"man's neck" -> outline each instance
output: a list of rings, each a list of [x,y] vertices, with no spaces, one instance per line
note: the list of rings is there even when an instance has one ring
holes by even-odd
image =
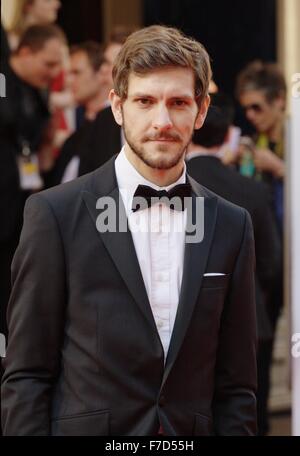
[[[23,66],[18,56],[14,55],[12,55],[9,60],[9,64],[14,73],[18,76],[18,78],[28,83],[29,85],[29,83],[23,73],[24,73],[22,70]]]
[[[127,158],[137,171],[141,175],[150,182],[160,187],[166,187],[176,182],[181,176],[183,172],[184,168],[184,160],[182,159],[177,165],[170,169],[154,169],[147,165],[138,157],[134,153],[126,143],[125,146],[125,154]]]
[[[272,142],[276,143],[282,140],[283,131],[284,127],[284,115],[282,115],[274,125],[266,132],[266,136],[267,136],[270,142]]]
[[[86,103],[85,108],[85,116],[87,120],[93,121],[96,117],[99,112],[100,111],[106,107],[107,103],[107,98],[104,94],[100,93],[97,97],[95,97]]]

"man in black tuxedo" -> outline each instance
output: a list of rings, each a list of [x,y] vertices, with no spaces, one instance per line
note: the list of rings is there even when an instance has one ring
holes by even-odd
[[[8,321],[10,331],[2,390],[3,403],[2,412],[5,435],[186,435],[252,435],[256,433],[256,329],[254,295],[254,244],[250,217],[245,210],[218,197],[186,175],[184,156],[194,129],[202,128],[209,104],[208,87],[211,76],[209,58],[203,46],[172,28],[153,26],[132,34],[125,43],[114,65],[114,89],[109,96],[116,122],[124,127],[125,145],[120,154],[95,171],[74,181],[32,196],[27,203],[22,237],[13,264],[13,290],[9,306]]]

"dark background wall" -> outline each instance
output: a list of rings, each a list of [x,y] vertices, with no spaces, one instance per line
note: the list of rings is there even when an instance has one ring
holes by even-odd
[[[232,94],[237,72],[248,62],[257,59],[276,61],[276,0],[144,0],[144,16],[145,26],[158,23],[175,26],[181,29],[186,33],[193,36],[204,44],[211,56],[215,80],[222,90]]]
[[[236,76],[240,69],[247,63],[255,59],[270,61],[276,61],[276,0],[140,0],[143,13],[142,25],[161,24],[175,26],[181,29],[186,33],[193,36],[205,45],[211,57],[215,80],[221,89],[229,94],[233,94]],[[106,19],[103,15],[103,3],[107,0],[62,0],[62,6],[59,16],[59,22],[65,30],[71,43],[76,43],[88,39],[103,41],[104,37],[104,26]],[[126,0],[113,0],[112,8],[124,8],[130,21],[130,12],[126,10],[128,4]]]
[[[101,0],[61,0],[62,6],[59,13],[58,22],[62,27],[66,33],[70,44],[75,44],[87,40],[103,41],[103,29],[102,6]]]

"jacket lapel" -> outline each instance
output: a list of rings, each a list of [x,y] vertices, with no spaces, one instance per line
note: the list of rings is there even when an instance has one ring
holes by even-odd
[[[175,361],[188,329],[202,282],[203,275],[205,272],[208,258],[213,237],[217,213],[217,198],[211,195],[207,195],[203,188],[198,185],[193,179],[189,178],[193,191],[192,216],[194,222],[195,212],[196,198],[200,196],[204,197],[204,237],[202,242],[194,243],[186,243],[185,250],[183,275],[179,301],[177,313],[167,356],[163,380],[161,388],[163,388],[165,382]]]
[[[102,197],[109,198],[114,202],[116,210],[116,226],[117,228],[115,232],[109,230],[100,233],[97,229],[96,235],[98,235],[101,239],[123,279],[131,294],[137,303],[142,313],[158,335],[156,326],[142,276],[137,257],[131,233],[127,226],[127,219],[124,205],[116,183],[111,193],[102,194]],[[82,195],[90,215],[96,227],[97,220],[101,212],[96,206],[98,199],[101,198],[101,194],[96,196],[95,192],[83,191]],[[123,224],[125,220],[126,228],[123,232],[118,229],[121,217]],[[107,175],[102,177],[107,179]]]
[[[211,244],[213,238],[217,212],[217,198],[210,193],[206,193],[205,189],[195,182],[192,178],[188,177],[192,186],[193,194],[192,215],[194,224],[196,197],[204,197],[204,237],[201,243],[186,243],[185,250],[183,276],[177,313],[165,366],[165,370],[161,387],[162,389],[179,352],[189,325],[205,271]],[[103,232],[94,231],[100,237],[129,290],[147,321],[160,341],[159,336],[147,294],[138,261],[131,233],[129,229],[122,231],[117,229],[116,232],[109,231]],[[89,188],[82,192],[82,197],[96,228],[97,219],[101,211],[96,207],[98,198],[109,197],[114,201],[116,209],[116,226],[119,227],[120,217],[127,222],[125,208],[117,185],[114,167],[115,156],[95,172]]]

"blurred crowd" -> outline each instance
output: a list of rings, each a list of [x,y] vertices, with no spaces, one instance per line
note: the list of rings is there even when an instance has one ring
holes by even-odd
[[[64,32],[55,23],[60,5],[59,0],[20,0],[9,28],[1,28],[1,72],[6,77],[6,97],[0,100],[0,208],[2,216],[0,229],[1,325],[0,332],[6,334],[5,311],[10,294],[10,266],[21,232],[24,203],[30,194],[71,180],[96,169],[121,150],[124,141],[122,130],[114,121],[108,99],[109,92],[113,86],[112,73],[114,60],[126,39],[133,30],[121,26],[114,29],[107,43],[89,41],[69,47]],[[262,436],[268,433],[267,403],[270,389],[270,371],[276,327],[283,303],[283,197],[285,168],[284,161],[284,136],[286,101],[286,84],[280,68],[274,63],[251,62],[237,76],[235,98],[222,93],[222,88],[211,82],[211,105],[204,127],[196,132],[187,151],[186,160],[189,174],[202,184],[221,196],[247,209],[251,215],[254,229],[257,265],[256,272],[256,291],[258,334],[257,358],[258,376],[258,416],[259,432]],[[244,136],[243,125],[237,125],[235,111],[238,102],[253,129],[253,135]]]

